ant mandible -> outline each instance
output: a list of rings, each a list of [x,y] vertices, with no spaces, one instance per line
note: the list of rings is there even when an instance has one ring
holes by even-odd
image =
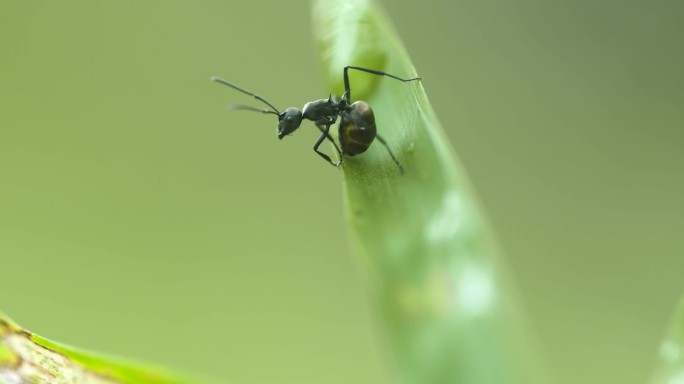
[[[212,80],[228,86],[253,97],[268,105],[271,109],[261,109],[244,105],[236,105],[232,108],[271,114],[278,116],[278,138],[280,139],[296,130],[300,126],[303,119],[311,120],[321,132],[321,136],[317,140],[313,147],[314,151],[335,167],[339,167],[342,162],[343,156],[354,156],[365,152],[376,137],[382,143],[403,175],[403,168],[392,152],[387,143],[377,132],[374,114],[369,104],[364,101],[357,101],[351,104],[350,87],[348,70],[353,69],[377,75],[390,77],[403,82],[421,80],[421,77],[405,79],[377,70],[353,66],[346,66],[343,71],[345,91],[340,100],[333,100],[332,95],[327,99],[316,100],[306,104],[301,111],[295,107],[291,107],[281,112],[263,97],[242,88],[219,77],[212,77]],[[329,156],[318,149],[325,138],[332,142],[339,155],[339,162],[335,164]],[[330,127],[336,122],[340,116],[338,139],[340,143],[339,148],[329,133]]]

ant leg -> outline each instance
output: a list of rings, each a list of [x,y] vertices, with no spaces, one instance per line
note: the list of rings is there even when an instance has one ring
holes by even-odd
[[[380,136],[376,134],[376,138],[384,145],[390,155],[392,159],[399,168],[400,174],[404,174],[404,169],[396,158],[388,145],[384,139]]]
[[[406,79],[401,78],[382,71],[360,67],[352,66],[345,66],[344,69],[344,77],[345,93],[347,97],[346,99],[349,104],[350,100],[350,84],[348,74],[348,69],[353,69],[373,74],[383,76],[387,76],[403,82],[406,82],[418,80],[422,80],[422,77],[418,77]]]
[[[342,153],[336,142],[334,140],[330,134],[326,134],[327,139],[333,144],[339,155],[339,156],[341,160],[342,154]],[[318,129],[322,132],[325,132],[325,127],[323,124],[319,124],[317,123],[316,125]]]
[[[326,160],[332,165],[337,167],[341,164],[341,160],[339,163],[335,164],[328,155],[324,153],[319,151],[318,149],[322,142],[328,137],[329,137],[329,130],[330,126],[328,124],[322,131],[322,133],[315,143],[313,148],[315,152],[325,159]]]

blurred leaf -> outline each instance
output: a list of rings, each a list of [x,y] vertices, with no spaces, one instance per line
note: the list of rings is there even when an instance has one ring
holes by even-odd
[[[681,299],[672,320],[665,340],[661,343],[658,356],[658,365],[653,379],[651,384],[684,384],[684,299]]]
[[[135,383],[146,384],[169,383],[190,383],[191,381],[173,375],[155,367],[141,366],[119,359],[103,357],[50,341],[32,333],[20,327],[5,316],[0,313],[0,383],[12,384],[35,383],[57,383],[61,384],[80,383],[95,383],[99,384],[114,383]]]
[[[530,383],[538,379],[541,365],[530,352],[534,343],[528,338],[519,309],[491,234],[481,215],[464,171],[459,166],[420,82],[404,83],[388,78],[356,72],[350,74],[352,101],[364,99],[374,108],[378,131],[386,140],[405,168],[402,176],[381,144],[375,144],[363,155],[344,158],[343,167],[348,218],[357,244],[369,273],[396,380],[402,383]],[[385,71],[399,77],[413,77],[417,74],[395,32],[379,7],[366,0],[345,1],[319,0],[313,5],[314,31],[320,51],[325,75],[331,89],[338,94],[343,93],[342,70],[345,65],[355,65]],[[435,83],[437,79],[424,79],[425,84]]]

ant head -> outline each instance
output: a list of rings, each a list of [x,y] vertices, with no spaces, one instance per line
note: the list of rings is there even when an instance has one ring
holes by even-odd
[[[301,124],[303,118],[302,113],[300,110],[294,107],[291,107],[282,112],[278,115],[279,122],[278,123],[278,138],[281,139],[286,135],[290,134],[298,128]]]
[[[235,105],[231,108],[236,109],[249,110],[278,116],[278,136],[280,140],[286,135],[290,134],[300,126],[303,119],[302,113],[298,108],[291,107],[282,112],[281,112],[265,99],[258,95],[244,89],[219,77],[212,77],[212,80],[223,84],[243,93],[251,96],[269,106],[271,109],[261,109],[245,105]]]

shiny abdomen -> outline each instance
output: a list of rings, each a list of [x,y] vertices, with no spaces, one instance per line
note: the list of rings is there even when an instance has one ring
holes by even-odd
[[[363,101],[357,101],[350,106],[349,110],[341,113],[341,119],[339,129],[339,140],[343,154],[347,156],[353,156],[365,152],[373,141],[376,135],[376,126],[373,111],[369,104]]]

